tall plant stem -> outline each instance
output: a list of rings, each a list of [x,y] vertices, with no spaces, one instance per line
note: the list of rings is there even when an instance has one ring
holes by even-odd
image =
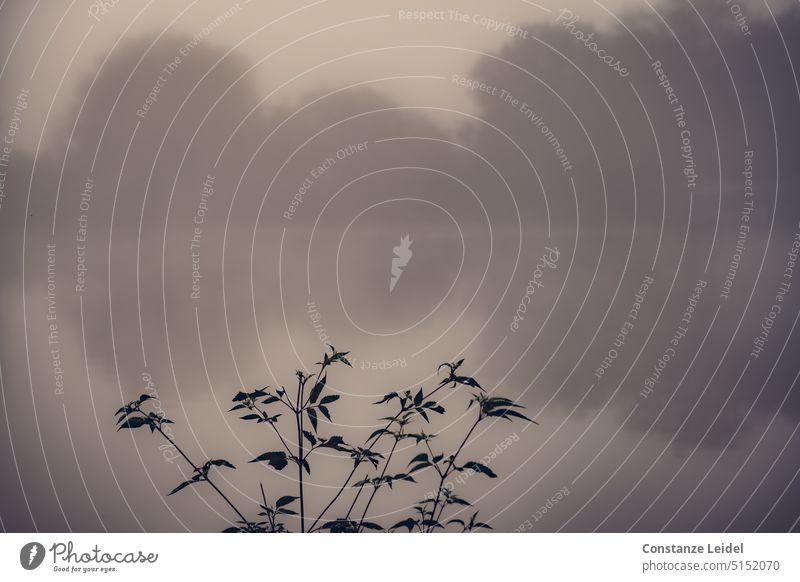
[[[301,533],[305,533],[304,485],[303,480],[304,440],[303,429],[303,420],[302,416],[303,412],[303,392],[305,385],[307,379],[298,379],[298,386],[296,410],[296,420],[298,444],[298,453],[297,460],[299,488],[300,516]]]
[[[445,481],[453,469],[457,457],[469,439],[475,429],[483,418],[479,411],[479,416],[468,432],[455,452],[449,459],[447,468],[442,473],[437,491],[437,495],[430,514],[430,519],[433,521],[437,521],[444,509],[444,506],[439,509],[439,500],[440,501],[442,489]],[[428,532],[433,531],[433,523],[428,528]],[[439,510],[439,514],[438,518],[436,514],[437,508]]]
[[[274,534],[275,530],[275,523],[274,516],[270,514],[270,513],[267,509],[267,501],[264,488],[262,483],[260,483],[260,488],[264,507],[264,511],[270,523],[271,529]]]
[[[353,468],[333,498],[319,514],[313,523],[309,531],[313,531],[315,526],[324,515],[334,504],[343,493],[364,458],[359,458],[355,460]],[[370,448],[375,445],[385,432],[382,432],[371,439],[367,439],[364,444],[364,448]],[[387,424],[383,430],[387,431],[406,409],[401,409]],[[430,398],[446,384],[441,384],[426,397]]]
[[[381,481],[386,473],[394,452],[400,439],[396,437],[390,452],[387,458],[377,484],[373,488],[373,490],[364,508],[359,524],[358,529],[360,530],[365,519],[369,508],[379,489],[382,484]]]
[[[366,473],[364,479],[359,488],[350,506],[346,515],[349,516],[352,512],[361,493],[363,489],[366,484],[368,477]]]
[[[363,458],[357,458],[354,463],[354,466],[345,480],[331,500],[320,513],[314,521],[309,531],[313,531],[316,525],[324,515],[333,505],[343,493],[359,466],[362,461],[363,463]],[[384,433],[381,433],[370,439],[365,442],[364,447],[368,448],[374,445]],[[388,430],[402,412],[401,410],[387,425],[383,430]],[[370,440],[372,441],[370,445]]]
[[[204,479],[234,511],[239,516],[243,522],[248,523],[249,522],[233,503],[217,486],[207,475]],[[175,442],[172,438],[167,435],[160,427],[156,427],[156,429],[179,453],[193,469],[195,472],[200,473],[200,468],[192,462],[189,458]]]

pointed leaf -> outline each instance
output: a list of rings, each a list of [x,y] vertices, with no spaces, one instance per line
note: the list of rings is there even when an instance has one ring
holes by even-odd
[[[149,424],[148,418],[140,417],[136,416],[125,419],[120,425],[117,430],[124,428],[133,429]]]
[[[380,400],[375,402],[374,404],[381,404],[383,403],[399,397],[397,393],[398,392],[391,392],[387,394]]]
[[[286,452],[280,451],[272,451],[263,453],[249,462],[260,462],[264,461],[277,470],[282,470],[288,463]]]
[[[375,431],[368,437],[367,441],[371,440],[375,437],[379,435],[381,435],[388,432],[386,428],[380,428]]]
[[[307,415],[310,421],[315,432],[317,431],[318,418],[317,415],[316,410],[312,408],[306,410],[307,414]]]
[[[168,495],[168,496],[178,492],[190,485],[197,482],[197,480],[192,479],[194,480],[188,480],[181,483],[172,490]]]
[[[496,409],[489,413],[489,416],[494,416],[504,418],[511,421],[511,417],[519,418],[538,425],[538,422],[537,422],[518,412],[514,410],[508,409]]]
[[[275,504],[276,508],[280,508],[291,503],[299,498],[295,496],[286,495],[281,497],[277,500]]]
[[[465,466],[463,467],[471,469],[479,473],[482,473],[486,475],[491,478],[496,478],[497,476],[493,471],[486,466],[480,463],[472,461],[469,461],[463,465]]]
[[[317,441],[316,437],[309,431],[303,430],[303,434],[307,440],[311,443],[312,446],[316,445]]]
[[[408,518],[395,524],[389,529],[396,529],[402,527],[406,527],[410,533],[416,527],[418,522],[412,518]]]
[[[325,374],[314,386],[310,394],[310,403],[316,403],[316,402],[325,386],[327,377]]]
[[[408,464],[410,465],[416,462],[423,461],[428,461],[428,454],[426,453],[420,453],[410,460]]]

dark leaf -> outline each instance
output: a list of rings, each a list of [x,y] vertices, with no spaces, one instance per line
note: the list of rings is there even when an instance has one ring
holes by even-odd
[[[378,429],[371,434],[367,439],[368,441],[372,439],[377,436],[381,435],[388,432],[386,428],[380,428],[382,429]]]
[[[409,472],[412,473],[417,471],[428,467],[431,466],[431,463],[427,461],[420,463],[409,469]]]
[[[401,473],[394,475],[392,478],[397,481],[406,481],[416,483],[415,479],[409,474],[405,473]]]
[[[287,495],[288,496],[283,496],[278,499],[275,504],[276,508],[280,508],[284,506],[289,504],[298,499],[299,498],[295,496],[291,496]]]
[[[324,388],[326,383],[327,375],[324,375],[314,386],[310,394],[310,403],[316,403],[321,393]]]
[[[514,410],[508,409],[494,409],[488,416],[494,416],[504,418],[511,421],[511,418],[519,418],[538,425],[538,422],[537,422],[518,412]]]
[[[501,407],[520,407],[511,400],[503,397],[491,397],[483,400],[482,405],[484,410],[488,411],[494,408]]]
[[[235,469],[235,466],[226,460],[222,459],[216,459],[214,460],[210,460],[209,462],[211,465],[218,466],[226,467],[230,468]]]
[[[374,530],[383,530],[383,527],[378,524],[371,522],[370,522],[365,521],[361,523],[361,527],[364,528]]]
[[[312,446],[316,445],[317,441],[316,437],[309,431],[303,430],[303,434],[308,441],[310,442]]]
[[[486,466],[480,463],[472,461],[469,461],[463,465],[465,466],[463,467],[471,469],[479,473],[482,473],[486,475],[491,478],[496,478],[497,476],[493,471]]]
[[[320,529],[324,530],[326,529],[331,531],[331,533],[354,533],[358,531],[358,524],[354,521],[340,518],[336,520],[327,522],[322,525]]]
[[[387,394],[381,399],[373,404],[381,404],[383,403],[399,397],[397,393],[398,392],[391,392]]]
[[[280,451],[274,451],[270,452],[265,452],[249,462],[260,462],[264,461],[277,470],[282,470],[288,463],[286,452]]]
[[[414,397],[413,401],[415,406],[419,406],[422,402],[423,398],[423,392],[421,387]]]
[[[327,407],[321,404],[318,407],[319,409],[328,420],[329,422],[333,422],[332,421],[329,411]]]
[[[240,418],[244,420],[263,420],[260,414],[248,414],[241,417]]]
[[[186,487],[194,483],[198,482],[198,480],[196,479],[190,479],[192,480],[188,480],[181,483],[172,490],[168,495],[168,496],[178,492],[185,488]]]
[[[339,399],[341,395],[330,395],[323,397],[321,401],[320,400],[320,404],[329,404]]]
[[[464,506],[469,506],[473,505],[469,502],[453,494],[451,494],[448,498],[447,500],[449,504],[456,504]]]
[[[136,416],[138,417],[131,417],[124,420],[117,430],[124,428],[133,429],[149,424],[149,420],[145,418]]]
[[[475,379],[471,377],[461,376],[456,376],[452,378],[453,381],[463,385],[468,385],[468,386],[480,389],[481,391],[485,391]]]
[[[428,461],[428,454],[426,453],[420,453],[410,460],[408,464],[410,465],[413,463],[421,461]]]
[[[307,414],[310,421],[315,432],[317,431],[318,417],[315,409],[307,409]]]
[[[349,452],[350,449],[348,449],[346,444],[341,436],[335,435],[320,444],[320,447],[332,448],[338,451]]]
[[[413,529],[417,526],[418,522],[412,518],[408,518],[395,524],[389,529],[397,529],[401,527],[406,527],[410,533]]]

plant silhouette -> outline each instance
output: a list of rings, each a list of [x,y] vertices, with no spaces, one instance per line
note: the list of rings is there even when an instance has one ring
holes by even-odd
[[[264,452],[248,462],[265,464],[279,472],[289,467],[297,470],[297,495],[281,496],[270,506],[262,483],[260,487],[261,504],[257,519],[249,520],[212,479],[213,471],[236,468],[226,459],[211,459],[200,465],[194,463],[162,427],[173,422],[160,413],[145,410],[152,397],[146,394],[116,410],[118,430],[147,427],[168,441],[192,469],[192,476],[175,487],[168,495],[172,495],[190,486],[205,483],[223,499],[238,517],[224,532],[288,532],[283,520],[287,516],[297,516],[301,532],[351,533],[369,531],[399,531],[430,533],[440,530],[472,531],[493,528],[477,519],[477,510],[469,519],[445,518],[449,506],[471,506],[470,502],[460,497],[448,483],[448,477],[458,473],[481,474],[489,478],[498,477],[488,466],[475,461],[460,461],[459,457],[476,429],[485,420],[495,418],[536,423],[521,412],[522,406],[507,398],[488,395],[476,379],[458,373],[465,359],[439,365],[438,371],[447,373],[427,395],[421,387],[418,391],[390,392],[373,404],[393,409],[390,414],[380,419],[385,425],[371,433],[361,445],[349,444],[339,435],[325,437],[319,434],[319,415],[332,422],[330,407],[341,396],[326,392],[328,372],[335,365],[351,365],[347,358],[348,352],[340,352],[330,345],[314,375],[296,371],[296,388],[291,394],[282,387],[273,391],[268,387],[234,394],[232,412],[242,412],[241,420],[267,425],[276,436],[277,449]],[[435,490],[412,506],[413,514],[387,528],[367,519],[369,509],[380,491],[402,482],[417,484],[414,475],[426,470],[435,472],[438,484]],[[467,411],[475,410],[474,420],[458,446],[449,454],[434,452],[435,435],[414,427],[429,425],[432,415],[444,415],[447,411],[433,397],[443,389],[461,389],[467,393]],[[338,451],[353,464],[349,474],[330,500],[314,518],[307,516],[304,476],[310,475],[312,455],[322,449]],[[424,447],[424,451],[415,455],[400,472],[391,468],[399,443],[413,438],[415,447]],[[342,495],[353,495],[348,511],[333,520],[327,514]],[[285,436],[288,423],[280,420],[286,410],[295,433],[292,447]],[[375,449],[381,440],[391,441],[388,453],[382,454]],[[362,479],[352,482],[361,466],[367,471]],[[362,495],[365,500],[361,509],[356,509]]]

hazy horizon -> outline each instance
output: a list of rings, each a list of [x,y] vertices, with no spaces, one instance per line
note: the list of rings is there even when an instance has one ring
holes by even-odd
[[[293,385],[295,369],[313,371],[328,342],[350,353],[353,366],[332,369],[328,388],[341,396],[319,431],[360,445],[387,412],[371,404],[389,391],[436,387],[438,364],[464,358],[463,368],[493,394],[517,399],[539,426],[491,420],[467,443],[464,459],[490,457],[497,479],[473,475],[457,488],[475,507],[495,531],[798,531],[800,397],[796,389],[800,289],[793,273],[800,241],[798,87],[800,5],[768,0],[760,4],[703,1],[513,2],[497,6],[479,2],[280,2],[268,3],[77,3],[56,8],[11,1],[0,4],[0,96],[0,246],[2,253],[0,358],[1,524],[4,531],[220,531],[235,517],[213,493],[197,486],[166,498],[187,468],[166,458],[157,434],[116,431],[112,412],[145,391],[157,396],[180,446],[195,459],[226,458],[238,469],[219,473],[219,485],[255,519],[262,481],[272,498],[293,493],[295,473],[246,462],[279,444],[273,432],[227,413],[236,391]],[[369,518],[387,527],[411,514],[408,507],[437,484],[431,471],[378,493]],[[306,485],[308,513],[317,515],[353,464],[323,452]],[[471,422],[462,391],[449,391],[441,401],[448,413],[425,427],[441,450],[458,444]],[[393,473],[422,449],[404,440]],[[342,499],[328,517],[346,509],[351,499]]]

